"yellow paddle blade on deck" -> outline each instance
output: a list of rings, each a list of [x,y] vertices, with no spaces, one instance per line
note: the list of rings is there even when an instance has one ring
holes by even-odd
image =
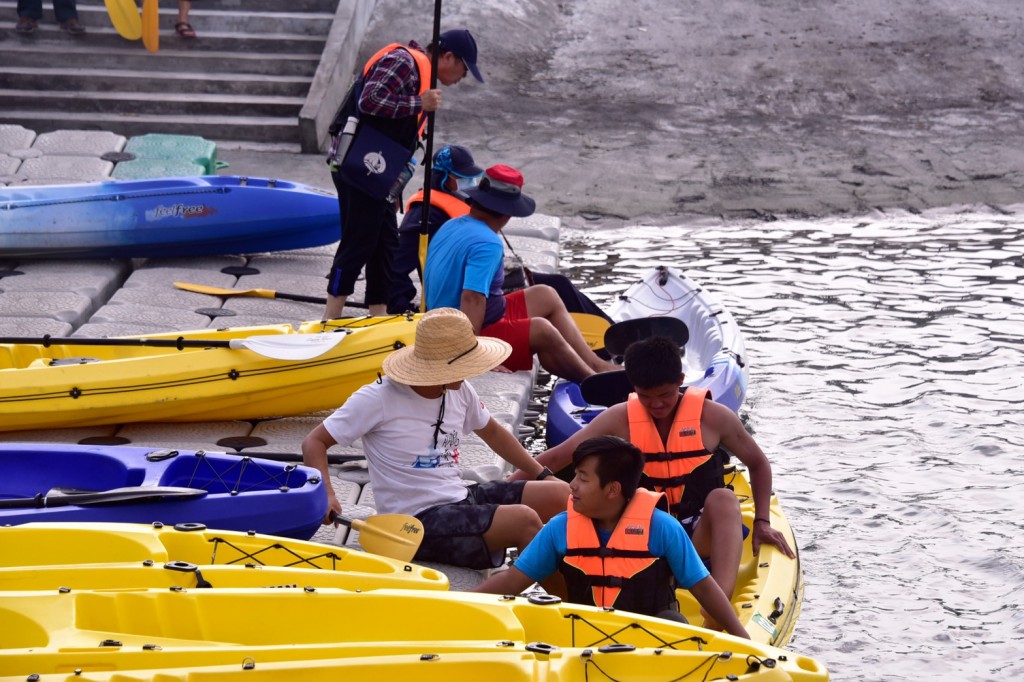
[[[415,517],[401,514],[379,514],[371,516],[364,520],[351,519],[341,516],[334,516],[335,520],[359,532],[359,544],[368,552],[404,561],[411,561],[421,545],[424,535],[424,529],[421,521]]]
[[[174,282],[174,286],[179,289],[196,293],[227,297],[238,296],[260,297],[264,298],[289,300],[322,304],[326,302],[326,298],[287,293],[268,289],[257,288],[253,289],[231,289],[192,283],[180,282]],[[347,306],[358,307],[362,305],[355,302],[348,302]]]
[[[598,350],[604,347],[604,337],[605,331],[612,325],[605,319],[597,315],[572,312],[570,315],[578,326],[588,346],[593,350]]]
[[[247,296],[269,298],[277,298],[277,292],[269,289],[234,289],[211,286],[193,283],[179,282],[177,281],[173,283],[176,288],[187,291],[211,295],[222,296]]]
[[[158,51],[159,47],[159,15],[158,0],[144,0],[143,5],[141,18],[142,30],[142,40],[147,50],[154,53]]]
[[[142,36],[142,19],[138,8],[134,0],[104,0],[107,11],[111,21],[120,36],[128,40],[139,40]]]

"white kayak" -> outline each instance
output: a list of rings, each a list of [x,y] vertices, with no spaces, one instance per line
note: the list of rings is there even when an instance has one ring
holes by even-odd
[[[644,318],[673,317],[685,323],[689,332],[683,359],[685,385],[707,388],[715,401],[737,412],[744,401],[749,373],[742,334],[732,315],[700,285],[692,279],[665,266],[658,266],[628,288],[609,309],[609,315],[617,322]],[[549,403],[546,435],[548,448],[561,443],[607,407],[585,401],[578,383],[560,380],[554,386]]]

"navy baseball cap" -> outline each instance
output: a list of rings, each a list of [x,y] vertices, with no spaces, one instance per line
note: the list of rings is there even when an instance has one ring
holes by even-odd
[[[441,52],[450,51],[463,61],[476,80],[483,84],[484,80],[476,64],[478,53],[475,40],[470,32],[464,29],[451,29],[440,34],[438,43]]]
[[[477,165],[469,149],[463,146],[455,144],[445,144],[433,157],[434,167],[445,172],[450,172],[460,177],[470,178],[482,175],[484,170]]]

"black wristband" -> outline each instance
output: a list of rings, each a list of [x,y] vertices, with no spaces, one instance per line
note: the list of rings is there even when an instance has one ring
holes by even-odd
[[[554,475],[552,471],[546,465],[536,477],[535,480],[543,480],[549,477]]]
[[[771,519],[758,517],[754,519],[753,523],[755,523],[759,521],[761,522],[765,522],[770,524],[770,520]]]

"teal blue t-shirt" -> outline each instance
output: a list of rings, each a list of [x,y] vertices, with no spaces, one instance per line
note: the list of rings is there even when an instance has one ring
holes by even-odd
[[[696,551],[690,539],[678,521],[666,512],[655,510],[652,521],[648,548],[655,557],[665,557],[679,586],[687,589],[710,575]],[[538,582],[553,574],[557,569],[567,550],[567,512],[562,512],[549,520],[520,555],[514,565],[531,579]],[[598,528],[598,537],[602,546],[606,545],[612,533]]]
[[[477,219],[467,215],[447,221],[430,241],[424,276],[428,309],[443,307],[460,308],[463,289],[473,291],[487,296],[487,310],[485,316],[484,327],[504,317],[504,299],[501,293],[501,279],[497,283],[497,293],[493,289],[499,272],[503,275],[503,247],[500,237],[484,223]]]

